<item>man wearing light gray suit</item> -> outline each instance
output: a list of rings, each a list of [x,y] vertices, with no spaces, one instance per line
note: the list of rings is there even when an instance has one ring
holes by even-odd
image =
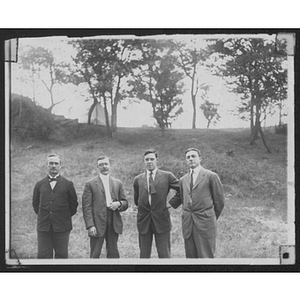
[[[180,180],[180,192],[175,195],[169,202],[172,207],[176,208],[182,204],[182,230],[184,239],[186,258],[214,258],[216,244],[217,226],[217,221],[224,207],[224,197],[222,184],[217,174],[202,167],[200,163],[201,161],[201,152],[195,148],[189,148],[185,153],[187,163],[190,168],[189,173],[183,176]]]
[[[90,255],[91,258],[99,258],[100,256],[104,240],[106,241],[106,253],[107,258],[118,258],[120,257],[117,245],[118,237],[123,231],[123,224],[120,212],[127,210],[128,204],[121,181],[109,175],[110,167],[109,157],[105,156],[100,156],[97,160],[97,167],[99,172],[98,176],[86,182],[85,185],[82,197],[82,201],[83,215],[90,240],[90,246],[91,250]]]

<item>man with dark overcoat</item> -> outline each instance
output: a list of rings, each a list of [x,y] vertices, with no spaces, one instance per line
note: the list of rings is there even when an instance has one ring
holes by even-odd
[[[34,188],[32,202],[33,208],[38,217],[37,222],[38,258],[53,258],[53,252],[55,258],[68,258],[68,248],[70,231],[72,230],[72,217],[76,214],[78,205],[76,192],[74,187],[73,182],[60,175],[61,163],[60,155],[55,154],[49,154],[45,163],[49,174],[44,178],[37,182]]]

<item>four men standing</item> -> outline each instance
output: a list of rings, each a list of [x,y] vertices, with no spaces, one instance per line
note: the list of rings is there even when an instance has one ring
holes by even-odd
[[[154,235],[158,256],[160,258],[171,258],[171,243],[170,238],[171,224],[169,207],[178,208],[182,203],[182,228],[186,258],[214,258],[217,230],[217,221],[224,206],[223,187],[217,174],[202,167],[200,150],[190,147],[185,153],[190,171],[179,180],[170,172],[157,169],[158,155],[154,149],[147,150],[144,155],[145,172],[135,177],[133,183],[134,203],[137,207],[137,226],[139,234],[139,240],[140,258],[150,258]],[[59,175],[60,165],[60,159],[58,155],[54,154],[47,157],[48,176],[36,184],[33,195],[33,207],[38,216],[38,258],[53,258],[53,248],[55,252],[55,258],[68,258],[68,249],[69,233],[72,228],[71,217],[77,212],[77,196],[72,182]],[[104,240],[106,241],[106,248],[107,258],[120,258],[117,244],[119,235],[123,229],[123,224],[120,212],[127,210],[128,204],[122,182],[109,175],[110,169],[110,164],[108,156],[100,156],[97,160],[98,176],[89,180],[85,184],[82,199],[83,216],[90,239],[90,258],[99,258],[101,253]],[[177,193],[167,204],[167,199],[170,189],[174,189]]]

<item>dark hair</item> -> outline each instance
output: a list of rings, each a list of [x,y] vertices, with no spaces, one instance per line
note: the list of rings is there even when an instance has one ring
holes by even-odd
[[[198,154],[200,158],[201,154],[201,153],[199,149],[195,148],[189,148],[185,151],[185,155],[187,152],[194,151],[196,151]]]
[[[97,163],[100,159],[101,160],[108,158],[109,160],[109,157],[105,155],[102,155],[97,158]]]
[[[145,151],[144,156],[145,157],[147,155],[152,153],[155,154],[156,158],[158,158],[158,154],[156,150],[154,149],[149,149]]]

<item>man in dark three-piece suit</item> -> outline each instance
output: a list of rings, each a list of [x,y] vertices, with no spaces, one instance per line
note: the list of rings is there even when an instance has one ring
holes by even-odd
[[[68,258],[68,251],[69,235],[72,228],[72,222],[71,217],[76,214],[78,205],[76,192],[73,183],[59,174],[61,167],[61,162],[60,157],[56,154],[50,154],[47,158],[46,164],[48,171],[48,176],[38,182],[34,187],[32,203],[34,211],[38,215],[37,224],[38,246],[38,258],[53,258],[53,250],[55,253],[55,258]]]
[[[186,258],[213,258],[215,252],[217,229],[217,221],[224,207],[224,197],[222,184],[217,174],[200,166],[201,158],[201,154],[199,150],[195,148],[190,148],[185,152],[187,164],[190,168],[189,173],[183,176],[180,180],[180,193],[177,193],[169,202],[172,207],[176,208],[182,204],[182,229],[185,247]]]
[[[151,149],[144,152],[144,163],[146,168],[145,172],[135,177],[133,182],[134,194],[134,202],[138,209],[137,216],[137,226],[139,234],[139,238],[140,258],[150,258],[152,245],[153,236],[154,234],[157,251],[159,258],[171,258],[171,248],[170,239],[171,223],[169,209],[166,202],[168,194],[171,188],[179,191],[179,180],[170,172],[159,170],[157,167],[158,156],[156,150]]]
[[[128,204],[124,191],[123,185],[121,181],[109,175],[110,167],[109,157],[105,156],[100,156],[97,160],[97,167],[100,174],[96,177],[91,179],[85,183],[82,200],[83,215],[90,240],[90,258],[99,258],[100,256],[104,240],[106,241],[106,258],[119,258],[120,256],[117,245],[119,233],[120,235],[123,230],[123,224],[120,212],[127,210]]]

